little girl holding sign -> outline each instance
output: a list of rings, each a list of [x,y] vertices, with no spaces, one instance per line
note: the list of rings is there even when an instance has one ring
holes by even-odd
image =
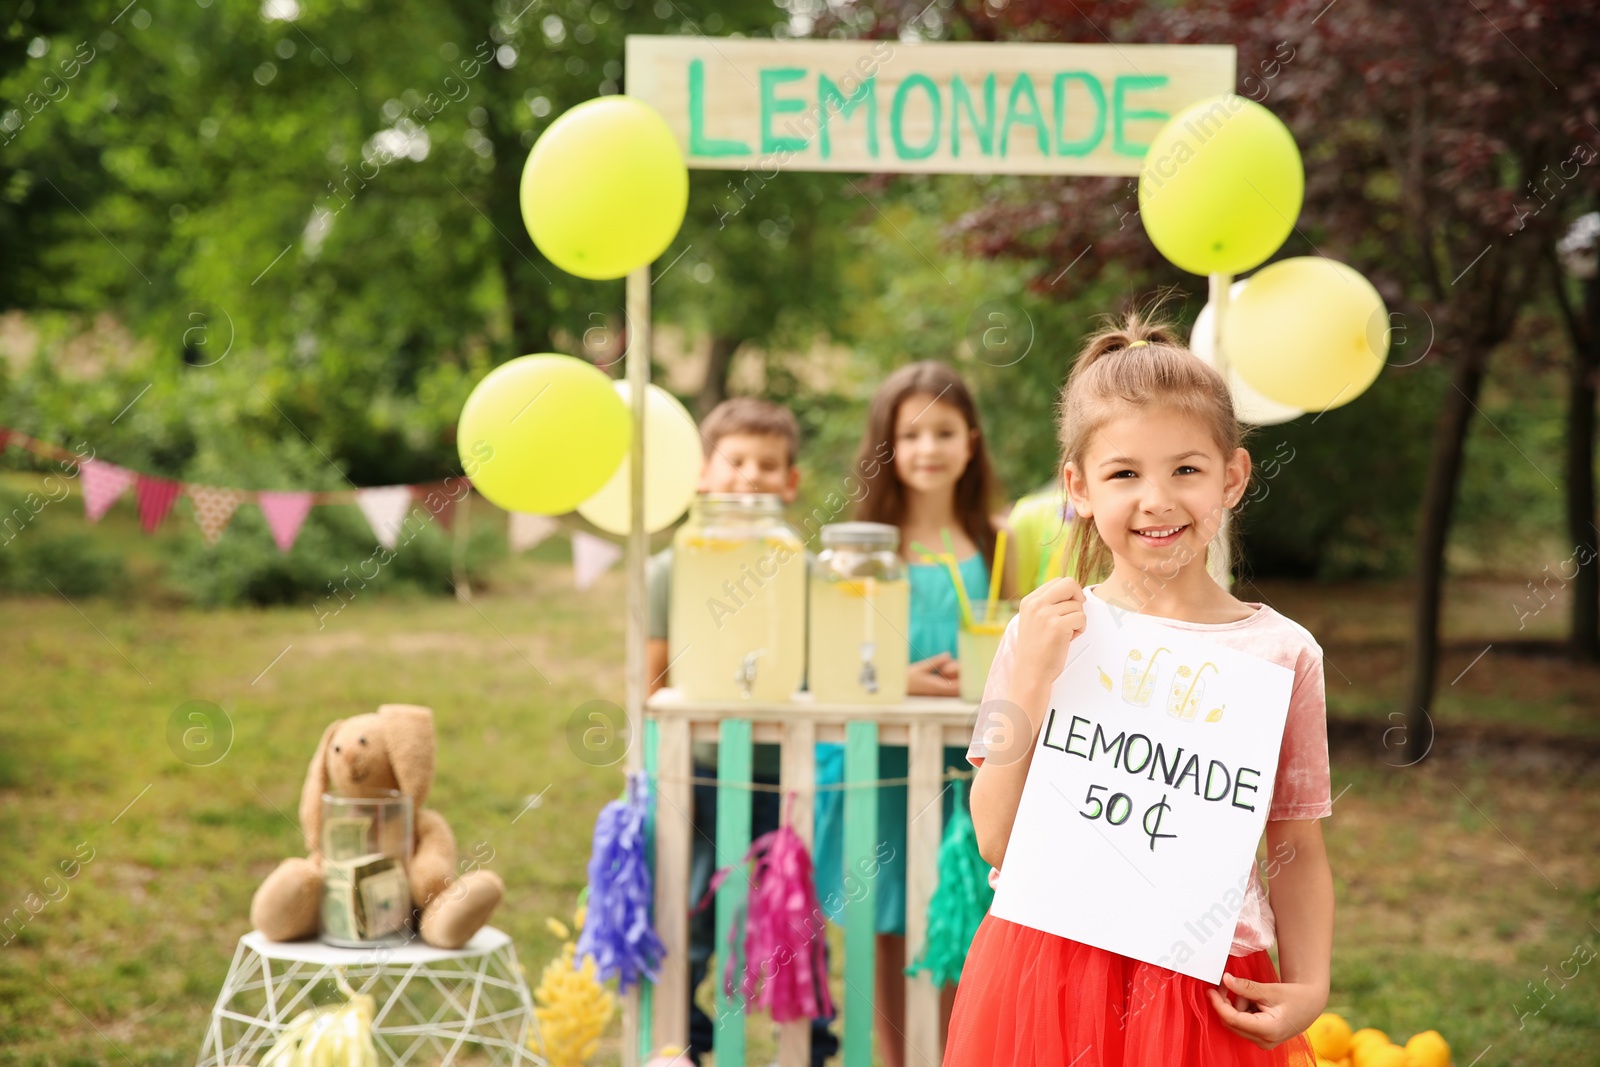
[[[1269,906],[1256,869],[1239,872],[1247,884],[1220,988],[1189,975],[987,915],[970,947],[951,1020],[944,1063],[1095,1067],[1203,1065],[1316,1065],[1305,1031],[1328,997],[1333,915],[1332,880],[1318,819],[1331,814],[1321,647],[1305,629],[1265,605],[1237,600],[1206,571],[1207,546],[1247,490],[1251,466],[1227,386],[1217,372],[1183,348],[1170,328],[1135,315],[1087,340],[1062,391],[1060,434],[1065,485],[1078,515],[1073,552],[1082,576],[1109,572],[1107,579],[1084,590],[1072,576],[1053,579],[1025,597],[994,659],[968,760],[979,768],[970,797],[981,852],[1004,880],[1004,860],[1055,682],[1090,614],[1103,622],[1134,612],[1293,671],[1293,683],[1266,823],[1272,896]],[[1276,932],[1283,969],[1281,981],[1268,952]],[[1189,913],[1202,903],[1177,896],[1172,905]]]

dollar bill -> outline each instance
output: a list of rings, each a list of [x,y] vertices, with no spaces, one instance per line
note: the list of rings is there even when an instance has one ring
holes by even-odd
[[[372,819],[367,817],[335,817],[324,822],[322,847],[325,860],[351,860],[370,853],[368,842],[372,827]]]
[[[379,853],[369,853],[350,859],[325,859],[322,916],[324,938],[339,941],[368,941],[399,931],[409,916],[410,904],[404,868],[393,858]]]
[[[381,938],[402,930],[409,916],[410,906],[409,891],[404,872],[398,865],[363,878],[358,884],[357,915],[365,939]]]
[[[350,884],[325,881],[322,900],[321,926],[324,939],[346,942],[360,941]]]

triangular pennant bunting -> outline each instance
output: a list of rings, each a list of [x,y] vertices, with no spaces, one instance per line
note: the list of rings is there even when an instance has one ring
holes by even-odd
[[[135,494],[140,517],[141,528],[147,533],[153,533],[169,513],[182,488],[179,482],[138,474],[136,478]]]
[[[257,494],[258,503],[280,552],[287,554],[291,551],[312,505],[313,495],[310,491],[290,491],[286,492],[262,491]]]
[[[369,523],[380,545],[385,549],[393,550],[397,543],[399,534],[410,511],[412,498],[410,486],[400,485],[357,490],[357,504]]]
[[[518,553],[531,549],[553,534],[559,527],[558,522],[550,516],[516,512],[512,512],[509,519],[508,538],[509,547],[513,553]]]
[[[7,449],[11,435],[11,430],[4,428],[0,428],[0,456],[3,456]]]
[[[572,551],[576,588],[581,591],[586,590],[602,575],[624,556],[623,549],[609,541],[581,531],[574,531],[572,535]]]
[[[446,530],[452,529],[455,510],[458,500],[450,495],[443,483],[410,486],[412,499],[421,505]]]
[[[186,490],[192,504],[196,520],[207,546],[215,546],[238,508],[245,501],[247,494],[242,490],[231,488],[190,485]]]
[[[91,522],[97,522],[134,481],[135,473],[109,463],[90,458],[84,460],[80,466],[80,478],[83,489],[86,519]]]

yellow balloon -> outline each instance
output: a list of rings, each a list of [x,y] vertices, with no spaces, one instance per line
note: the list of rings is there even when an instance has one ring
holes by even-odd
[[[1224,326],[1224,344],[1230,365],[1244,381],[1269,400],[1310,411],[1329,410],[1351,402],[1371,385],[1382,369],[1389,345],[1389,315],[1379,293],[1361,274],[1343,263],[1320,257],[1300,257],[1274,262],[1253,275],[1237,299],[1230,303]]]
[[[665,251],[681,227],[687,207],[688,181],[686,165],[672,132],[660,115],[646,103],[623,96],[605,96],[581,103],[555,119],[532,146],[521,177],[520,202],[525,225],[538,248],[556,267],[588,279],[616,279],[653,261]]]
[[[558,353],[520,356],[494,369],[477,384],[464,405],[458,425],[458,450],[464,470],[474,487],[494,504],[507,510],[550,515],[568,512],[590,496],[613,475],[628,449],[631,428],[627,410],[604,373],[584,361]]]
[[[651,533],[672,524],[685,512],[694,497],[703,463],[701,435],[692,416],[676,398],[660,387],[651,383],[646,392],[644,440],[645,472],[644,525]],[[578,506],[578,513],[603,530],[615,534],[627,534],[631,528],[631,460],[626,454],[617,470],[599,491]],[[616,381],[613,386],[626,407],[632,394],[627,381]]]
[[[1302,206],[1304,174],[1300,153],[1288,128],[1262,105],[1230,93],[1202,100],[1179,112],[1159,131],[1143,158],[1138,189],[1141,220],[1150,239],[1166,258],[1182,269],[1196,274],[1237,273],[1255,267],[1271,256],[1291,233]]]
[[[1240,422],[1260,426],[1283,424],[1304,414],[1303,410],[1292,406],[1280,404],[1260,394],[1241,378],[1236,368],[1230,365],[1227,372],[1227,381],[1232,397],[1236,417]],[[1190,351],[1208,365],[1215,366],[1214,335],[1215,308],[1208,302],[1199,313],[1192,328],[1189,346]],[[1239,280],[1230,287],[1230,308],[1247,283]]]

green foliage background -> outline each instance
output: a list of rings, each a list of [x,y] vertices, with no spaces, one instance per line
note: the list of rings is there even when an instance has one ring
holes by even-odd
[[[525,151],[553,117],[587,97],[620,89],[626,33],[784,33],[785,11],[757,0],[698,7],[671,2],[302,3],[297,20],[267,20],[258,5],[152,0],[128,8],[112,3],[24,4],[0,43],[0,235],[0,305],[9,308],[0,373],[0,423],[153,474],[251,488],[336,488],[438,479],[455,470],[454,421],[468,390],[493,364],[530,350],[581,351],[621,374],[622,285],[569,277],[541,258],[521,224],[516,192]],[[687,224],[656,266],[654,319],[701,349],[717,337],[746,345],[736,363],[797,412],[805,426],[803,508],[819,503],[847,474],[872,387],[897,364],[926,357],[957,362],[978,393],[993,455],[1012,498],[1049,481],[1055,473],[1054,404],[1074,350],[1097,316],[1152,293],[1157,279],[1113,268],[1081,288],[1058,264],[973,257],[953,231],[966,212],[1025,188],[1025,179],[783,174],[768,183],[736,172],[695,172]],[[1294,456],[1246,510],[1247,557],[1253,573],[1329,577],[1405,574],[1432,423],[1445,383],[1431,359],[1393,368],[1356,404],[1256,434],[1257,457]],[[1559,336],[1550,317],[1535,315],[1521,345],[1548,354],[1493,385],[1471,441],[1452,564],[1478,570],[1529,570],[1569,554],[1548,532],[1559,528]],[[318,518],[291,558],[276,562],[249,507],[216,550],[175,547],[164,593],[207,603],[314,598],[368,538],[356,520]],[[362,170],[380,135],[428,149]],[[973,345],[998,307],[1011,333],[1001,354]],[[1169,305],[1188,321],[1204,301],[1196,291]],[[814,344],[850,354],[819,372]],[[6,565],[14,576],[42,567],[22,552]],[[5,467],[40,469],[13,450]],[[218,576],[199,588],[188,569]]]

